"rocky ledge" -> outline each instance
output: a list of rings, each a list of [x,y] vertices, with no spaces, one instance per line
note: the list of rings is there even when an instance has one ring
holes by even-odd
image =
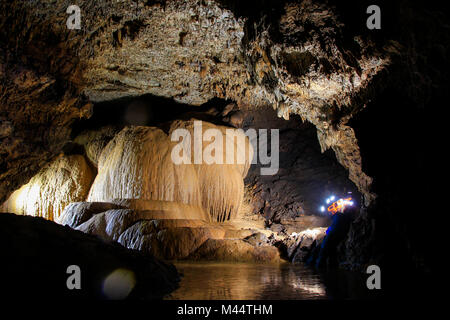
[[[169,260],[206,260],[256,262],[278,262],[280,258],[277,248],[271,245],[267,236],[259,231],[258,227],[253,225],[253,228],[239,227],[240,223],[220,224],[192,218],[189,214],[189,206],[185,205],[181,213],[179,208],[169,202],[150,200],[138,200],[121,200],[114,203],[88,202],[72,203],[63,212],[58,222],[89,234],[95,235],[106,241],[116,241],[125,247],[138,250],[146,254]]]
[[[61,298],[80,299],[94,298],[99,299],[123,298],[134,299],[160,299],[174,290],[178,287],[179,275],[174,266],[134,250],[127,249],[116,243],[107,243],[93,236],[72,229],[41,218],[8,214],[0,214],[0,249],[2,253],[2,263],[0,269],[2,275],[7,275],[2,282],[2,289],[8,293],[8,299],[18,298],[26,301],[63,299]],[[75,272],[68,270],[68,266],[77,265],[80,270],[80,289],[68,289],[67,282],[73,283],[69,279]]]

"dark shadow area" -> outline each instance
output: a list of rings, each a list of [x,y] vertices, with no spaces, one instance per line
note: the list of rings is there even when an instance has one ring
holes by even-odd
[[[76,136],[81,132],[85,130],[93,130],[103,126],[114,125],[120,127],[128,125],[155,126],[160,126],[166,122],[177,119],[183,120],[193,118],[223,125],[228,125],[215,115],[221,112],[231,101],[215,98],[200,106],[196,106],[179,103],[170,98],[165,98],[148,94],[136,97],[130,97],[98,103],[93,106],[93,115],[88,120],[80,120],[73,125],[72,134],[72,138]]]
[[[144,254],[136,250],[130,250],[114,242],[107,243],[96,237],[41,218],[4,213],[0,214],[0,247],[2,254],[2,261],[8,262],[0,264],[0,273],[3,277],[2,288],[7,295],[8,300],[40,301],[47,300],[73,299],[77,300],[98,299],[102,300],[109,299],[116,294],[120,293],[120,286],[105,289],[105,280],[116,270],[125,269],[135,276],[135,283],[127,299],[133,300],[150,299],[160,299],[177,288],[179,280],[179,274],[173,265]],[[70,265],[79,267],[79,282],[70,275],[76,275],[76,271],[67,269]],[[67,282],[71,285],[79,283],[78,289],[69,289]]]
[[[441,222],[442,208],[438,208],[439,178],[442,174],[443,157],[438,154],[442,147],[441,138],[446,127],[447,118],[442,115],[442,105],[448,101],[449,85],[448,68],[449,36],[445,13],[446,9],[437,9],[434,2],[420,4],[413,2],[399,9],[396,19],[392,18],[398,25],[393,35],[403,46],[401,55],[393,63],[383,85],[364,110],[351,120],[350,126],[354,128],[361,150],[363,171],[374,178],[373,191],[378,194],[378,198],[367,210],[367,218],[371,226],[371,236],[362,238],[361,247],[364,252],[368,252],[380,262],[393,287],[404,292],[409,288],[414,292],[420,292],[413,287],[423,287],[425,291],[433,291],[438,284],[438,273],[434,273],[440,254],[439,243],[443,243],[441,228],[446,228]]]

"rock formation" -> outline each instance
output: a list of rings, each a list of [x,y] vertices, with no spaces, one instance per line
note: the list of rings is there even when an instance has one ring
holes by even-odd
[[[82,201],[85,200],[95,175],[93,170],[82,155],[74,155],[66,156],[62,155],[45,167],[26,184],[19,189],[13,192],[6,202],[0,207],[1,212],[9,212],[19,214],[43,217],[50,220],[57,220],[65,207],[72,202]]]
[[[211,216],[208,220],[220,222],[234,218],[239,211],[243,196],[243,179],[247,173],[252,155],[251,146],[245,136],[237,130],[218,126],[205,122],[197,122],[203,125],[205,131],[199,131],[203,140],[203,133],[208,129],[214,129],[223,134],[221,143],[223,147],[222,163],[226,162],[225,151],[226,153],[227,138],[239,157],[240,153],[244,154],[244,162],[240,164],[209,164],[204,161],[200,164],[195,164],[195,153],[203,154],[210,144],[205,142],[199,147],[195,146],[194,122],[175,121],[171,127],[167,136],[161,129],[149,127],[126,127],[111,140],[102,151],[98,161],[98,174],[89,192],[88,201],[102,201],[106,202],[118,199],[160,200],[190,205],[200,207]],[[172,157],[176,144],[169,138],[176,129],[183,129],[190,135],[188,140],[186,136],[180,143],[184,144],[188,141],[191,152],[188,163],[175,164]],[[227,129],[238,135],[238,139],[233,140],[225,134]],[[202,215],[203,211],[199,210],[198,219],[206,219]],[[244,146],[239,146],[239,135],[241,136]]]
[[[106,241],[116,241],[126,247],[140,251],[164,259],[220,260],[225,261],[278,262],[279,258],[278,250],[267,242],[255,245],[248,237],[257,233],[255,229],[242,229],[227,225],[209,222],[208,215],[204,215],[203,219],[197,215],[200,208],[177,203],[151,200],[122,200],[115,203],[93,203],[85,202],[72,204],[66,208],[60,221],[76,229],[92,235],[96,235]],[[193,212],[190,216],[189,211]]]
[[[197,137],[195,137],[195,121],[176,121],[170,127],[169,134],[173,134],[175,130],[184,129],[186,133],[189,132],[191,137],[190,146],[185,145],[188,140],[183,140],[183,145],[191,151],[191,162],[194,166],[198,179],[199,191],[201,195],[201,204],[204,209],[209,212],[213,221],[222,222],[226,220],[232,220],[238,215],[242,202],[244,190],[244,184],[243,180],[247,174],[253,157],[253,150],[248,138],[244,135],[243,131],[223,126],[217,126],[207,122],[202,122],[202,134],[208,130],[216,130],[216,135],[211,144],[203,142],[203,146],[200,148],[195,146]],[[208,149],[210,151],[206,153],[213,155],[215,162],[210,164],[204,158],[202,164],[196,164],[195,158],[200,151],[204,155]],[[209,147],[213,144],[219,143],[213,151]],[[213,137],[208,137],[212,140]]]
[[[98,160],[102,151],[107,144],[116,134],[120,130],[113,126],[106,126],[96,130],[87,130],[83,132],[76,137],[73,142],[84,147],[85,153],[87,157],[94,166],[98,168]]]
[[[160,129],[149,127],[128,127],[119,132],[106,146],[99,157],[98,166],[98,174],[89,192],[88,201],[102,201],[106,202],[116,199],[134,199],[170,201],[196,205],[200,205],[200,197],[199,188],[194,167],[187,165],[175,165],[171,159],[172,144],[169,137]]]

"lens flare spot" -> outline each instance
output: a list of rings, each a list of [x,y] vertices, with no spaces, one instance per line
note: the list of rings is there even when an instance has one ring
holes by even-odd
[[[115,270],[106,277],[103,283],[103,293],[108,299],[115,300],[125,299],[130,293],[133,289],[136,283],[135,275],[133,271],[124,268],[120,268]]]

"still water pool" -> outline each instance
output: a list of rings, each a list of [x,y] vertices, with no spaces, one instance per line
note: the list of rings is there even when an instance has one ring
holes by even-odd
[[[175,262],[176,267],[183,275],[179,288],[166,299],[198,300],[259,299],[281,300],[296,299],[330,299],[337,298],[342,299],[365,298],[367,293],[365,286],[365,279],[362,275],[348,272],[337,271],[333,273],[321,274],[306,266],[287,263],[272,264],[235,263],[211,262]]]

